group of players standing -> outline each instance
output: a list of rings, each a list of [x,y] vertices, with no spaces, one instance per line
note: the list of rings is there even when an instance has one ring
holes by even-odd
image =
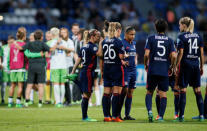
[[[104,85],[104,91],[102,99],[102,103],[104,118],[104,122],[122,122],[121,111],[125,99],[125,115],[124,120],[135,120],[130,114],[133,92],[136,87],[136,67],[137,63],[136,42],[134,41],[136,30],[130,26],[126,27],[123,40],[119,39],[123,28],[119,22],[111,22],[105,21],[103,31],[99,31],[95,29],[87,30],[82,31],[83,44],[75,60],[75,64],[70,74],[67,76],[67,56],[74,52],[74,47],[69,47],[67,43],[68,41],[68,30],[65,28],[58,29],[53,27],[50,31],[53,38],[46,43],[42,42],[43,38],[43,33],[40,29],[34,32],[34,42],[25,43],[26,36],[26,32],[25,28],[19,28],[17,32],[17,41],[10,37],[8,42],[11,43],[9,56],[5,57],[10,58],[9,63],[11,85],[8,102],[8,106],[11,107],[13,102],[14,88],[18,84],[18,90],[16,104],[17,108],[21,106],[21,95],[23,83],[25,76],[26,68],[28,72],[26,94],[26,101],[25,106],[28,107],[30,93],[31,89],[37,87],[39,92],[39,107],[41,107],[42,103],[46,74],[51,74],[50,79],[53,84],[54,89],[55,101],[57,107],[61,107],[64,100],[65,92],[65,88],[64,84],[67,79],[74,82],[81,89],[82,95],[82,101],[81,105],[83,121],[97,121],[97,120],[89,118],[87,114],[89,102],[93,89],[95,75],[95,71],[97,64],[97,55],[99,59],[101,75]],[[193,87],[199,111],[199,116],[193,118],[203,121],[207,114],[207,96],[205,96],[205,102],[203,102],[200,86],[200,79],[203,72],[204,59],[203,50],[203,41],[199,34],[193,32],[194,27],[194,23],[192,19],[188,17],[184,17],[179,20],[181,34],[178,36],[178,40],[174,43],[172,39],[165,35],[167,28],[167,22],[162,19],[155,20],[155,26],[157,34],[149,36],[146,41],[144,60],[145,68],[147,72],[147,91],[145,100],[148,113],[149,122],[153,122],[152,105],[152,95],[156,88],[156,102],[158,114],[157,120],[162,122],[167,104],[167,98],[166,94],[169,84],[173,89],[175,98],[174,102],[175,106],[175,121],[184,121],[184,113],[186,101],[186,89],[189,83]],[[46,58],[50,58],[50,73],[46,68]],[[77,68],[81,68],[79,75],[75,74]],[[25,62],[28,58],[28,63],[25,67]],[[110,111],[112,106],[112,114]]]

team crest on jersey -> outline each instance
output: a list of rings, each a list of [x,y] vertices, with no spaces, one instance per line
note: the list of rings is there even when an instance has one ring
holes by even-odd
[[[99,49],[96,47],[94,47],[93,50],[96,51]]]

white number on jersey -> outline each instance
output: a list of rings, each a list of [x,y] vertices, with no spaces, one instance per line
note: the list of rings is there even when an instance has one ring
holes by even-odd
[[[197,54],[197,50],[199,49],[197,39],[196,37],[192,43],[192,39],[190,39],[188,40],[189,46],[189,54],[193,54],[192,53],[193,48],[195,50],[195,54]]]
[[[13,51],[14,55],[13,62],[17,62],[17,58],[19,51],[19,50],[14,49]]]
[[[115,58],[116,56],[115,50],[111,47],[115,46],[112,44],[108,46],[109,45],[105,44],[103,45],[103,49],[106,48],[106,52],[104,54],[104,59],[106,60],[107,59],[111,59],[111,60]]]
[[[82,60],[83,60],[82,64],[85,64],[86,60],[86,55],[85,57],[86,53],[84,49],[82,51]]]
[[[162,51],[160,53],[158,50],[157,54],[160,56],[164,56],[166,52],[166,50],[165,46],[161,45],[165,42],[163,41],[158,41],[157,47],[162,49]]]

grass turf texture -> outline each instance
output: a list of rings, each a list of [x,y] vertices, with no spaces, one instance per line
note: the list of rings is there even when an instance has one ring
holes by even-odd
[[[160,123],[155,122],[153,123],[148,123],[147,112],[145,106],[145,88],[137,88],[134,93],[133,102],[131,113],[131,116],[137,119],[134,121],[125,121],[121,123],[103,122],[103,113],[101,107],[89,107],[88,113],[89,117],[93,118],[98,120],[98,122],[82,122],[81,117],[81,110],[80,105],[74,105],[70,107],[61,108],[57,108],[53,105],[43,105],[43,108],[38,108],[37,105],[38,101],[35,92],[35,104],[26,108],[22,108],[18,109],[14,107],[15,108],[8,108],[7,105],[0,105],[0,131],[6,131],[4,130],[15,131],[25,131],[23,130],[37,131],[41,130],[48,131],[65,131],[63,130],[72,131],[85,131],[83,130],[92,131],[117,131],[133,131],[138,130],[153,131],[157,130],[162,131],[173,131],[178,130],[182,131],[189,130],[197,130],[201,131],[207,129],[207,119],[203,122],[199,122],[196,120],[192,120],[192,116],[198,116],[198,111],[194,94],[192,88],[188,88],[187,95],[187,101],[185,115],[185,122],[181,123],[176,123],[172,122],[174,114],[174,107],[173,105],[174,101],[173,92],[169,91],[168,94],[168,100],[166,112],[164,118],[166,122]],[[155,93],[153,99],[153,113],[155,118],[157,114],[155,104]],[[202,88],[202,93],[204,98],[204,88]],[[122,111],[122,116],[124,116],[124,108]],[[93,95],[93,102],[95,97]],[[7,92],[8,95],[8,89]]]

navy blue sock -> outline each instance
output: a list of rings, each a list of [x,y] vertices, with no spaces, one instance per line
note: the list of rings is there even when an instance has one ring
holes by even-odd
[[[104,93],[102,100],[102,105],[104,116],[105,117],[110,117],[110,105],[111,104],[110,100],[111,102],[110,98],[110,94],[106,94]]]
[[[131,108],[132,100],[132,96],[131,95],[127,95],[125,102],[125,116],[129,116]]]
[[[204,105],[202,96],[201,92],[197,92],[195,93],[196,95],[196,99],[197,105],[199,112],[200,115],[203,115],[204,113]]]
[[[126,93],[123,88],[122,92],[119,97],[119,112],[118,110],[119,114],[117,115],[121,116],[121,112],[123,105],[126,94]]]
[[[159,115],[160,107],[160,97],[157,93],[155,100],[156,104],[157,112]]]
[[[174,95],[174,103],[175,111],[175,115],[178,115],[179,109],[179,102],[180,96],[181,95],[178,94]]]
[[[184,114],[186,102],[186,92],[181,91],[180,96],[180,108],[179,112],[180,110],[179,118],[185,117],[184,116]]]
[[[115,118],[119,115],[119,112],[117,112],[118,110],[119,104],[118,106],[119,102],[119,94],[117,93],[113,93],[112,104],[112,117],[116,117]]]
[[[88,107],[88,103],[89,99],[87,98],[83,98],[82,101],[81,105],[82,111],[82,119],[84,119],[88,117],[87,113]]]
[[[205,94],[204,107],[204,115],[206,119],[207,117],[207,93]]]
[[[149,111],[152,111],[152,95],[150,94],[146,94],[145,101],[146,107],[149,114]]]
[[[160,100],[160,107],[159,116],[163,118],[166,108],[167,104],[167,98],[166,97],[162,97]]]

